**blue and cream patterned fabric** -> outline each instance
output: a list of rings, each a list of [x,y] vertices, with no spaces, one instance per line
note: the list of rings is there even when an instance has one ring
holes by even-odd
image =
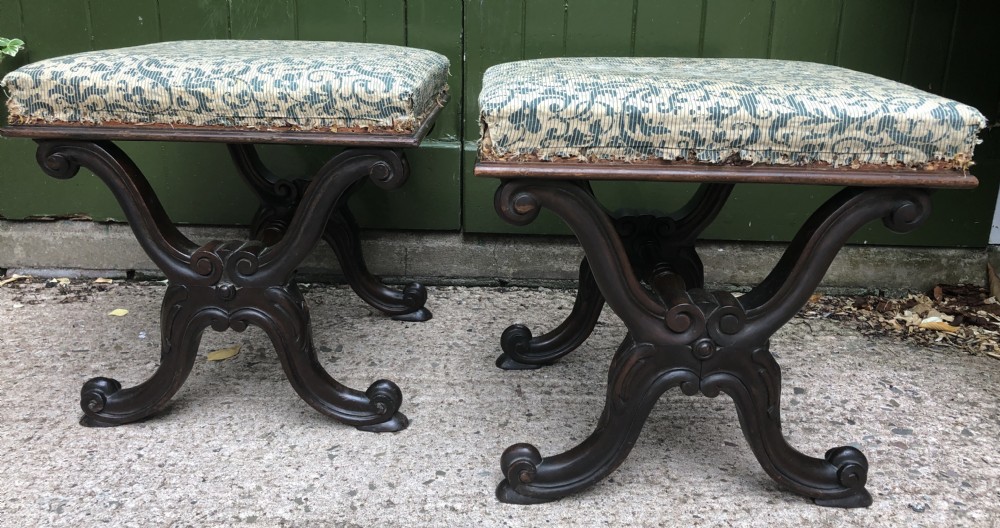
[[[480,159],[492,161],[523,161],[568,158],[586,162],[660,160],[717,163],[743,162],[794,165],[827,164],[835,166],[911,166],[933,168],[964,168],[970,163],[978,132],[985,126],[985,119],[976,109],[893,81],[837,67],[803,62],[754,59],[618,58],[554,58],[501,64],[487,69],[480,98],[481,122]]]
[[[169,42],[76,54],[29,64],[7,75],[0,83],[9,92],[10,124],[140,124],[329,130],[348,129],[359,132],[410,133],[442,100],[447,90],[448,58],[430,51],[389,45],[331,42],[252,41],[211,41]]]

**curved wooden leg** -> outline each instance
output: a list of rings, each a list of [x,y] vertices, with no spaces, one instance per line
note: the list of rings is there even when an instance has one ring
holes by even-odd
[[[874,220],[881,219],[886,227],[898,233],[905,233],[917,228],[928,218],[931,210],[929,191],[925,189],[897,188],[846,188],[827,200],[803,225],[787,248],[779,261],[764,280],[739,300],[747,315],[747,327],[739,334],[732,337],[746,343],[762,343],[804,306],[841,248],[858,229]]]
[[[220,319],[227,320],[226,314],[217,310],[202,310],[188,302],[188,287],[173,285],[167,289],[161,308],[161,362],[155,373],[146,381],[134,387],[122,389],[120,383],[114,379],[99,377],[87,381],[81,390],[81,407],[84,413],[80,423],[85,426],[100,427],[119,425],[140,420],[161,410],[181,387],[192,370],[203,330]]]
[[[701,384],[702,393],[713,398],[721,391],[727,393],[735,402],[744,435],[761,465],[775,481],[797,493],[813,498],[818,505],[849,508],[871,506],[872,498],[865,486],[867,480],[868,460],[857,448],[846,446],[829,449],[824,458],[809,457],[791,447],[782,434],[780,416],[780,368],[765,346],[740,354],[748,360],[740,366],[730,362],[720,371],[704,377]]]
[[[558,456],[543,458],[531,444],[516,444],[505,451],[500,463],[505,477],[496,491],[499,501],[526,504],[549,501],[579,491],[611,473],[626,457],[655,401],[668,387],[679,385],[686,394],[703,393],[711,398],[724,391],[734,399],[745,437],[766,472],[783,486],[814,499],[819,506],[868,507],[873,500],[865,488],[869,463],[860,451],[849,446],[830,449],[823,458],[808,457],[790,446],[780,431],[780,370],[768,350],[768,338],[802,306],[840,248],[858,228],[879,217],[892,230],[903,233],[917,227],[928,217],[930,206],[927,190],[900,188],[847,188],[833,196],[806,221],[776,267],[758,287],[742,297],[690,287],[701,282],[699,262],[683,268],[668,250],[682,248],[714,217],[731,188],[723,186],[707,188],[694,215],[683,216],[684,228],[660,232],[658,219],[639,217],[638,222],[654,222],[653,230],[619,223],[624,233],[613,230],[606,214],[586,188],[562,181],[534,179],[505,181],[494,198],[500,215],[514,224],[531,222],[543,206],[550,209],[568,223],[582,244],[601,292],[628,328],[630,337],[620,348],[610,369],[607,401],[597,429],[586,441]],[[647,233],[676,235],[681,245],[658,241]],[[633,247],[626,249],[619,237],[626,237]],[[635,277],[645,273],[645,288]]]
[[[504,352],[496,359],[496,364],[500,369],[511,370],[536,369],[544,365],[550,365],[577,348],[591,335],[605,304],[603,296],[598,287],[586,258],[581,261],[579,276],[579,285],[575,302],[571,312],[564,322],[553,330],[538,337],[533,337],[528,327],[518,324],[508,327],[501,336],[501,347]]]
[[[423,322],[432,318],[431,312],[424,306],[427,299],[427,292],[424,286],[416,282],[410,283],[400,291],[386,286],[377,277],[370,273],[365,262],[359,236],[359,229],[346,203],[333,213],[326,227],[323,238],[334,250],[348,283],[358,296],[373,307],[391,316],[395,320],[414,322]]]
[[[552,501],[579,491],[596,483],[612,472],[625,460],[636,440],[653,406],[661,395],[671,387],[680,386],[685,393],[692,394],[698,392],[698,376],[688,368],[667,366],[664,351],[648,344],[637,344],[627,336],[616,354],[610,369],[605,407],[594,432],[580,444],[561,454],[543,458],[535,447],[529,444],[515,444],[506,449],[501,458],[501,470],[506,478],[497,486],[496,495],[501,502],[520,504],[534,504]]]
[[[700,288],[704,286],[704,274],[703,265],[695,249],[695,244],[699,235],[708,227],[721,211],[733,189],[734,184],[706,183],[699,186],[697,191],[682,208],[671,214],[663,216],[642,215],[636,216],[620,216],[615,219],[615,226],[628,255],[636,275],[648,281],[659,271],[669,270],[683,279],[688,288]]]
[[[297,287],[294,283],[282,287],[274,286],[253,293],[253,300],[242,303],[248,306],[232,313],[232,327],[238,331],[251,324],[261,327],[271,338],[290,383],[302,399],[322,413],[365,431],[381,432],[400,431],[408,425],[408,419],[398,411],[402,401],[402,392],[393,382],[384,380],[376,381],[364,392],[351,389],[334,380],[320,364],[313,345],[309,312]]]
[[[370,305],[397,320],[413,322],[421,322],[431,319],[432,313],[424,307],[427,297],[426,287],[418,283],[410,283],[400,291],[387,287],[367,269],[361,246],[358,226],[347,205],[349,198],[360,185],[351,185],[338,200],[325,226],[322,236],[335,252],[348,283],[359,297]],[[270,245],[279,242],[289,227],[297,208],[308,187],[308,180],[285,180],[276,175],[264,165],[253,145],[231,143],[228,147],[235,165],[246,182],[258,196],[261,205],[252,223],[252,236]],[[404,180],[408,169],[404,158],[400,156],[396,172],[402,173],[400,180]],[[397,188],[403,181],[396,181],[386,188]]]

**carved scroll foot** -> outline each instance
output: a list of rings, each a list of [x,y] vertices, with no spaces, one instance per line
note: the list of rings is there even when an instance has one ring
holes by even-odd
[[[739,365],[731,363],[702,379],[701,390],[706,396],[715,397],[720,391],[728,394],[736,404],[743,433],[762,467],[777,482],[795,492],[813,498],[817,505],[851,508],[871,506],[872,498],[865,488],[869,462],[858,449],[847,446],[830,449],[823,458],[810,457],[796,450],[788,444],[781,431],[780,408],[780,368],[764,345],[746,353],[739,353],[748,359]]]
[[[397,320],[412,322],[422,322],[431,319],[432,313],[424,307],[427,299],[426,287],[418,283],[411,283],[399,291],[386,286],[368,270],[361,246],[358,226],[346,205],[342,205],[332,215],[326,227],[323,238],[334,250],[348,283],[358,296],[370,305]]]
[[[512,370],[536,369],[544,365],[549,365],[576,349],[591,335],[605,304],[604,299],[596,283],[586,257],[581,262],[579,274],[579,285],[575,302],[571,312],[563,323],[553,330],[539,337],[533,337],[529,329],[523,325],[512,325],[505,330],[501,337],[501,347],[504,352],[495,362],[500,369]]]
[[[515,444],[508,448],[501,457],[501,469],[505,477],[496,490],[498,500],[518,504],[533,504],[551,501],[579,491],[599,481],[616,469],[628,456],[655,402],[669,388],[679,386],[686,393],[698,392],[698,379],[694,372],[685,368],[669,368],[664,360],[669,355],[663,350],[648,344],[637,344],[628,336],[616,354],[609,373],[608,389],[605,407],[594,432],[580,444],[561,454],[543,458],[535,447],[528,444]]]
[[[80,423],[89,427],[108,427],[137,421],[156,413],[167,405],[169,401],[182,385],[192,370],[203,330],[217,319],[220,314],[212,310],[199,311],[186,308],[184,304],[188,296],[188,290],[182,286],[173,285],[166,291],[161,310],[161,362],[153,376],[138,386],[124,389],[117,380],[102,377],[94,378],[85,383],[81,391],[81,407],[84,413]]]
[[[106,407],[108,399],[121,390],[121,383],[114,379],[101,377],[89,379],[81,388],[81,407],[85,414],[80,420],[80,424],[87,427],[108,427],[120,424],[110,420],[106,421],[102,420],[99,414]]]
[[[284,287],[271,287],[252,294],[258,299],[246,302],[254,307],[237,311],[233,316],[234,320],[255,324],[265,330],[273,342],[290,383],[302,399],[319,411],[340,421],[366,431],[382,432],[403,430],[408,424],[407,418],[398,411],[402,401],[402,393],[395,383],[385,380],[376,381],[364,392],[351,389],[341,384],[331,377],[319,362],[313,345],[309,312],[298,289],[293,283]]]

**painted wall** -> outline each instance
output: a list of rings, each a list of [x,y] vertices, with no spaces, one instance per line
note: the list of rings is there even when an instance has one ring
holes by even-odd
[[[478,131],[476,100],[483,70],[496,63],[523,58],[554,56],[636,55],[782,58],[836,64],[898,80],[975,105],[995,123],[1000,109],[1000,49],[993,41],[1000,5],[990,0],[0,0],[0,35],[22,37],[30,48],[21,56],[2,65],[3,71],[20,64],[60,54],[166,40],[204,38],[266,38],[369,41],[424,47],[444,53],[452,60],[452,99],[425,147],[409,153],[415,174],[404,190],[389,196],[370,189],[352,203],[364,225],[387,228],[539,233],[567,231],[549,216],[525,228],[512,228],[497,219],[491,207],[496,182],[471,177]],[[175,220],[188,223],[230,224],[247,222],[256,207],[251,194],[242,187],[221,145],[136,143],[124,145],[146,171]],[[11,219],[82,212],[98,220],[122,216],[108,192],[92,178],[79,177],[69,182],[50,181],[34,165],[32,143],[21,140],[0,140],[0,215]],[[982,246],[988,242],[1000,179],[1000,132],[985,133],[973,171],[983,183],[976,191],[939,191],[930,223],[916,233],[901,237],[876,226],[862,230],[854,242],[950,246]],[[769,241],[788,240],[803,218],[836,189],[806,186],[741,185],[706,237],[720,239]],[[693,188],[685,185],[600,184],[596,191],[609,206],[665,211],[683,202]],[[312,147],[265,148],[265,157],[288,176],[307,175],[331,154],[331,149]]]

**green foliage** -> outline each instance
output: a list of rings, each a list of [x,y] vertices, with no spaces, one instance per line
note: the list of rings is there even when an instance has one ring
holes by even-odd
[[[2,61],[3,55],[14,56],[23,48],[25,43],[21,40],[16,38],[11,39],[5,38],[0,38],[0,59]]]

